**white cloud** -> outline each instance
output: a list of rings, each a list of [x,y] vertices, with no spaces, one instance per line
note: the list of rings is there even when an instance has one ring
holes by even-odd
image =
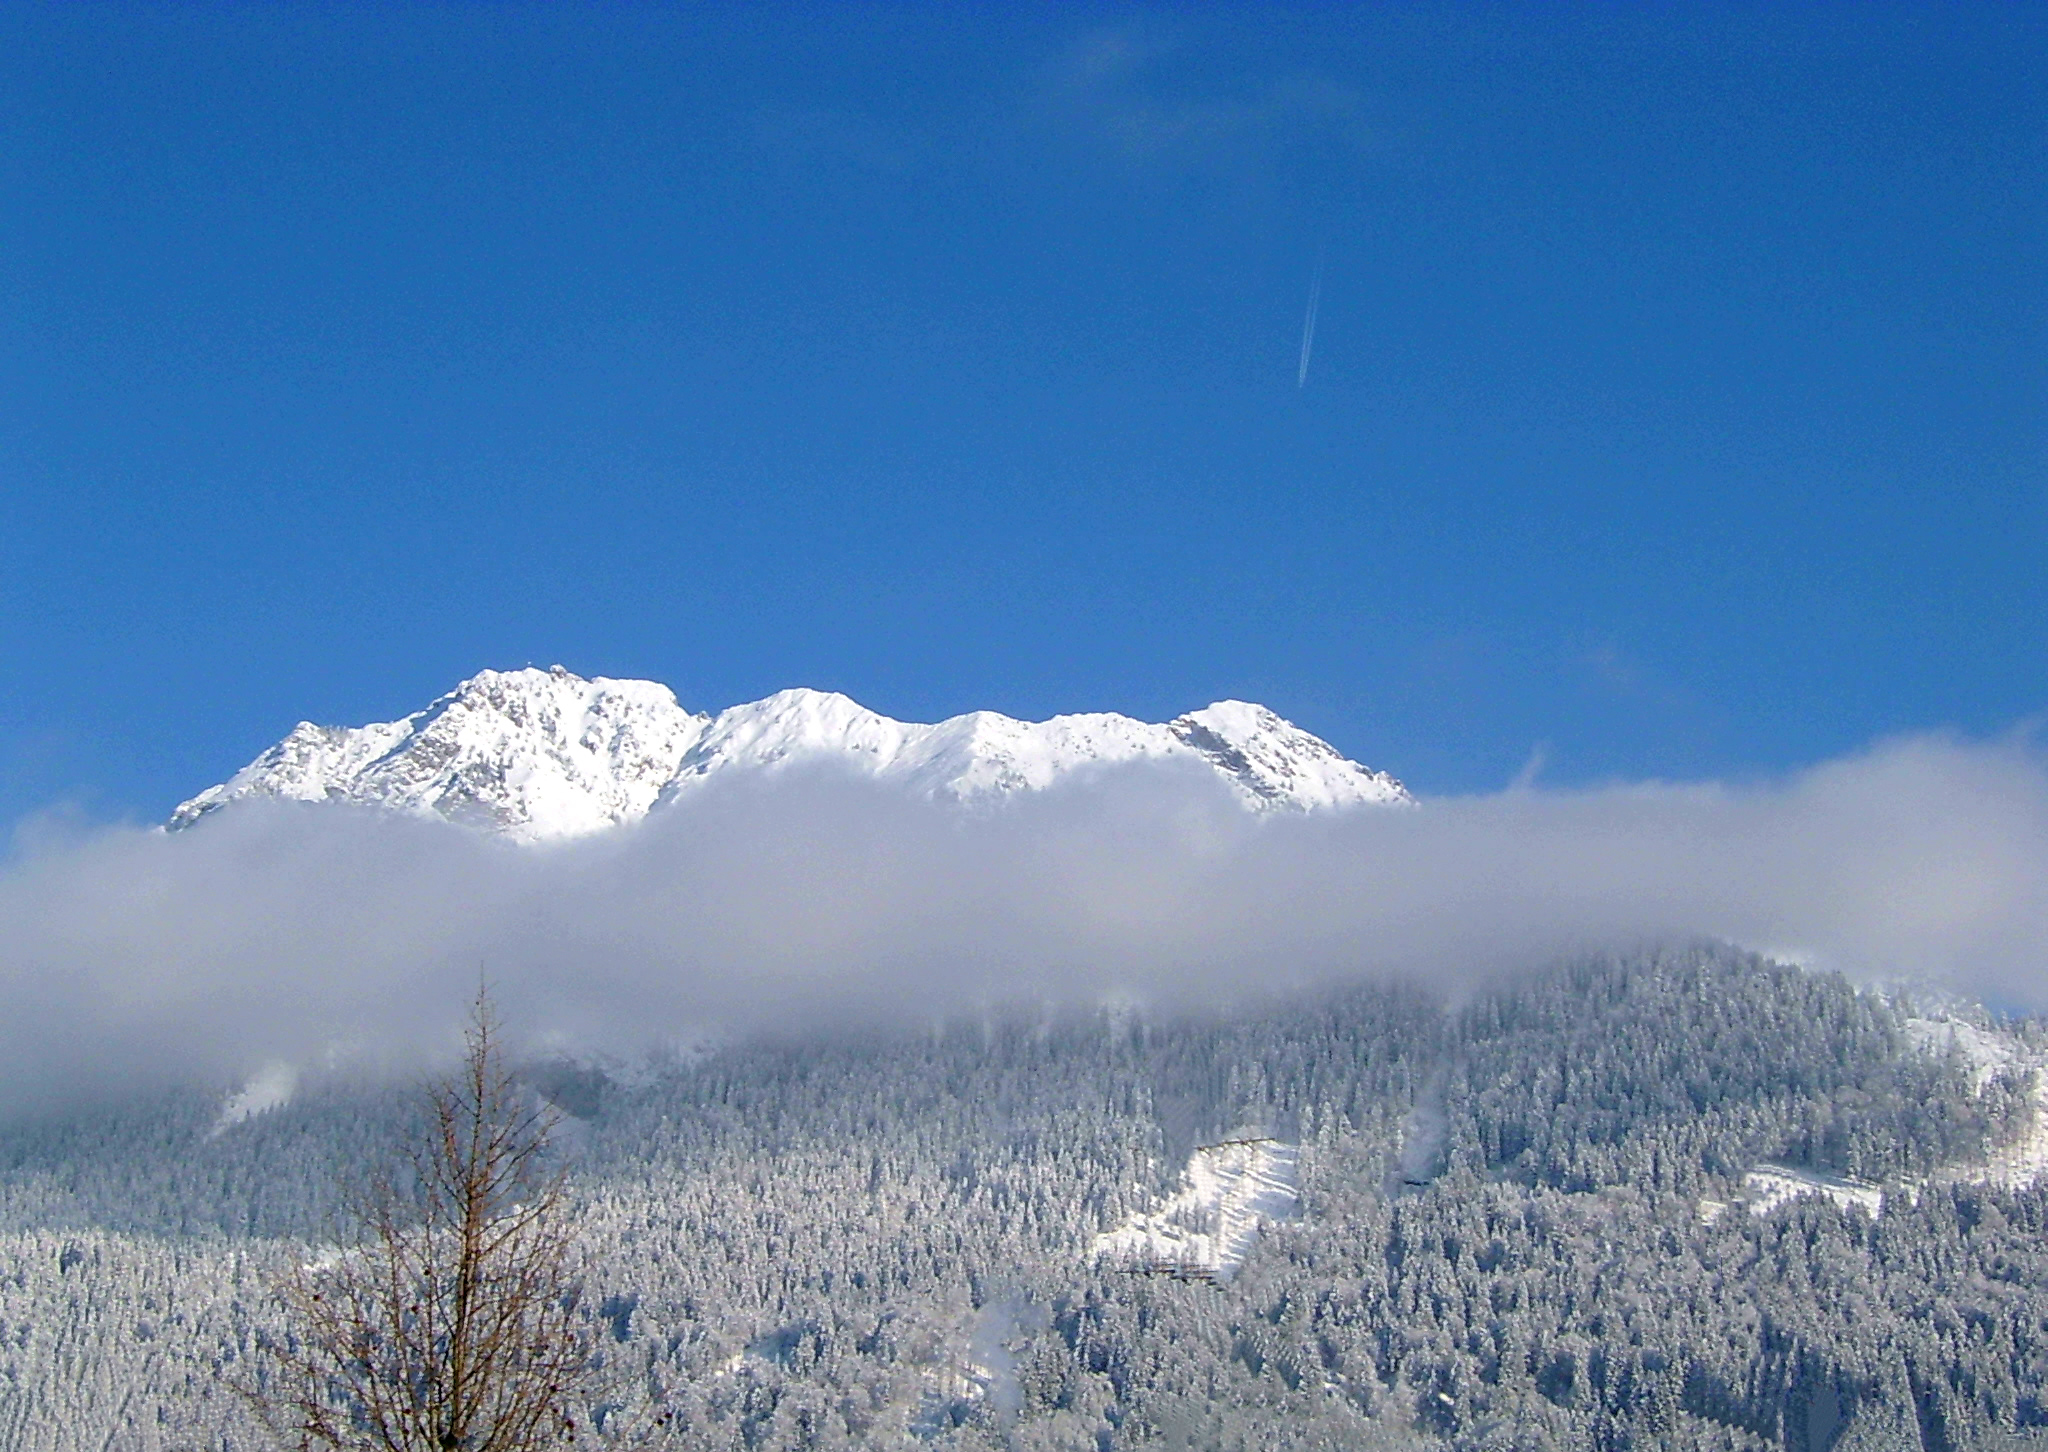
[[[544,850],[517,848],[439,824],[328,808],[250,805],[180,835],[116,828],[22,849],[0,877],[0,1099],[198,1072],[226,1079],[273,1061],[306,1063],[341,1040],[399,1064],[445,1049],[481,970],[515,1022],[548,1041],[626,1047],[693,1031],[938,1011],[955,1004],[1034,997],[1200,999],[1351,975],[1412,974],[1445,985],[1586,948],[1675,935],[1712,934],[1866,976],[1924,976],[2013,1002],[2048,1002],[2048,763],[2029,743],[1907,738],[1767,784],[1627,785],[1567,793],[1522,784],[1496,796],[1434,800],[1417,812],[1255,820],[1199,775],[1133,768],[988,814],[965,814],[825,773],[706,793],[689,808],[595,840]]]

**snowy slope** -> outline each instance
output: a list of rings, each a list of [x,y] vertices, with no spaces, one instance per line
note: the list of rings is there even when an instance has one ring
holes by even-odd
[[[1164,729],[1116,715],[1067,715],[1032,724],[989,712],[975,712],[930,725],[898,722],[869,711],[842,695],[798,689],[722,712],[684,761],[670,792],[677,795],[723,771],[772,768],[786,763],[839,757],[853,760],[878,777],[904,781],[926,794],[963,800],[1045,788],[1067,772],[1086,764],[1112,764],[1171,754],[1173,744]]]
[[[179,806],[170,825],[183,828],[237,798],[260,795],[310,801],[336,800],[449,818],[531,842],[574,837],[640,818],[660,801],[674,802],[724,773],[772,773],[800,763],[835,762],[932,798],[969,802],[1043,789],[1078,771],[1144,760],[1197,760],[1224,777],[1249,809],[1305,811],[1413,801],[1397,780],[1348,760],[1326,743],[1257,705],[1227,701],[1158,725],[1111,713],[1059,716],[1038,724],[980,711],[928,725],[895,721],[838,694],[796,688],[711,716],[688,713],[656,682],[580,678],[558,667],[550,671],[482,672],[412,717],[352,729],[302,724],[228,781]]]
[[[1383,772],[1373,772],[1343,757],[1334,747],[1257,704],[1226,700],[1178,718],[1165,727],[1180,744],[1204,757],[1213,767],[1231,779],[1253,805],[1308,810],[1364,804],[1410,804],[1413,800],[1397,779]]]
[[[1132,1269],[1203,1275],[1227,1280],[1248,1255],[1263,1224],[1292,1218],[1297,1209],[1298,1147],[1269,1139],[1247,1139],[1200,1147],[1190,1157],[1180,1191],[1148,1213],[1137,1214],[1094,1239],[1093,1254]]]
[[[178,806],[170,825],[182,828],[240,796],[262,795],[309,801],[335,800],[432,815],[495,830],[525,841],[579,836],[645,815],[708,720],[683,710],[667,688],[652,682],[580,678],[558,667],[552,670],[483,671],[419,712],[395,722],[341,729],[304,723],[226,782]]]
[[[1908,1017],[1902,1025],[1912,1043],[1923,1052],[1938,1057],[1959,1053],[1971,1077],[1973,1091],[1981,1095],[1995,1077],[2005,1073],[2025,1075],[2032,1112],[2015,1138],[1995,1148],[1984,1164],[1952,1165],[1934,1174],[1934,1183],[1989,1183],[2010,1190],[2026,1189],[2048,1173],[2048,1064],[2020,1038],[1977,1017],[1979,1022],[1953,1010],[1933,1017]]]
[[[1862,1181],[1815,1170],[1761,1162],[1743,1177],[1743,1197],[1753,1215],[1764,1216],[1797,1199],[1813,1196],[1825,1197],[1844,1208],[1859,1207],[1872,1217],[1880,1216],[1884,1207],[1884,1193],[1882,1187]]]
[[[724,771],[771,769],[799,761],[851,760],[879,778],[903,781],[924,794],[966,801],[1046,788],[1075,770],[1142,760],[1191,759],[1202,761],[1230,781],[1250,807],[1304,810],[1410,800],[1396,779],[1352,763],[1326,743],[1257,705],[1225,701],[1161,725],[1111,713],[1065,715],[1034,723],[978,711],[930,725],[899,722],[868,710],[844,696],[798,689],[730,709],[716,718],[684,759],[668,794],[678,796]]]

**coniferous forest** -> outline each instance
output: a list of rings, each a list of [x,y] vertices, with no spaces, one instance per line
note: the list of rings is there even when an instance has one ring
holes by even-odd
[[[582,1435],[592,1444],[780,1452],[833,1448],[1101,1449],[1964,1449],[2048,1444],[2048,1192],[2016,1171],[2035,1125],[2035,1067],[2048,1033],[1709,945],[1563,963],[1450,1004],[1409,983],[1354,987],[1200,1015],[1025,1010],[823,1040],[746,1040],[647,1064],[531,1063],[523,1080],[564,1115],[550,1150],[568,1173],[582,1284],[579,1311],[599,1367]],[[224,1085],[7,1124],[0,1132],[0,1448],[248,1450],[269,1445],[250,1406],[289,1327],[273,1294],[280,1270],[332,1251],[364,1167],[390,1162],[420,1129],[412,1090],[327,1077],[278,1108],[223,1124]],[[1226,1141],[1287,1146],[1294,1205],[1260,1221],[1237,1259],[1181,1264],[1101,1253],[1097,1238],[1175,1201],[1203,1148]],[[1765,1194],[1760,1164],[1813,1193]]]

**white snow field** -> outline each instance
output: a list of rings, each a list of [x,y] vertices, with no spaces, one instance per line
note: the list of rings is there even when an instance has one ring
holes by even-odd
[[[933,798],[973,803],[1046,788],[1078,771],[1146,760],[1181,760],[1204,764],[1226,780],[1248,810],[1318,811],[1364,805],[1413,805],[1400,781],[1362,766],[1260,705],[1226,700],[1159,725],[1112,713],[1066,715],[1035,723],[979,711],[932,724],[896,722],[836,693],[792,689],[712,715],[685,710],[666,686],[647,681],[581,678],[557,666],[550,670],[482,671],[424,709],[397,721],[348,728],[301,723],[235,775],[178,806],[168,826],[183,829],[237,799],[261,796],[303,801],[341,801],[445,818],[530,843],[584,836],[640,817],[728,773],[770,773],[801,763],[837,762]]]
[[[1182,1189],[1147,1213],[1134,1214],[1125,1223],[1096,1237],[1092,1253],[1130,1268],[1227,1281],[1251,1251],[1263,1224],[1292,1218],[1298,1207],[1298,1146],[1269,1139],[1238,1139],[1196,1149],[1189,1160]]]
[[[1752,1215],[1765,1215],[1796,1199],[1808,1196],[1823,1196],[1843,1207],[1859,1206],[1874,1218],[1883,1212],[1884,1198],[1881,1187],[1861,1181],[1813,1170],[1766,1163],[1761,1163],[1744,1175],[1744,1201]]]

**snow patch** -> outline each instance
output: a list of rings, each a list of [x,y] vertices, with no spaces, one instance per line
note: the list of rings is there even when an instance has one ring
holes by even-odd
[[[1863,1181],[1812,1170],[1767,1163],[1761,1163],[1744,1175],[1744,1198],[1751,1215],[1766,1215],[1797,1199],[1812,1196],[1822,1196],[1845,1208],[1859,1206],[1874,1218],[1882,1213],[1885,1195],[1879,1186]]]
[[[1908,1017],[1902,1026],[1909,1039],[1922,1052],[1939,1057],[1958,1051],[1969,1068],[1972,1091],[1979,1094],[1998,1073],[2020,1061],[2022,1051],[2019,1043],[1993,1030],[1956,1017],[1945,1016],[1938,1018]]]
[[[1950,1165],[1930,1177],[1932,1183],[1980,1183],[2007,1189],[2025,1189],[2048,1172],[2048,1067],[2016,1037],[1954,1013],[1907,1019],[1903,1026],[1916,1048],[1939,1057],[1958,1052],[1969,1069],[1972,1091],[1981,1095],[1995,1077],[2009,1072],[2027,1073],[2031,1115],[2024,1131],[2011,1142],[1995,1149],[1983,1165]]]
[[[1292,1218],[1298,1209],[1298,1146],[1261,1138],[1233,1140],[1196,1149],[1189,1160],[1181,1189],[1151,1212],[1132,1215],[1124,1224],[1095,1237],[1092,1254],[1131,1269],[1227,1280],[1249,1253],[1263,1225]]]

